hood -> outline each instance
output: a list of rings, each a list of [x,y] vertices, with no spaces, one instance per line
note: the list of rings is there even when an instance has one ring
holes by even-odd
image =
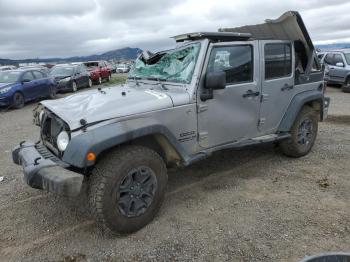
[[[3,88],[13,85],[13,83],[0,83],[0,89]]]
[[[122,86],[117,86],[101,89],[101,91],[96,89],[83,92],[60,99],[43,101],[41,104],[60,117],[70,126],[71,130],[81,127],[80,120],[85,119],[88,124],[110,119],[127,116],[173,107],[172,96],[160,90],[153,90],[149,88],[131,87],[126,85]],[[183,104],[184,103],[189,102],[189,96],[183,94],[187,91],[183,91],[181,95],[176,95],[181,98]]]

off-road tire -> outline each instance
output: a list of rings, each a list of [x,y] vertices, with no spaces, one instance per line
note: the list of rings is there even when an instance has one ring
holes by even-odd
[[[137,231],[152,221],[160,208],[164,198],[167,181],[167,172],[165,164],[162,158],[154,150],[139,146],[126,146],[109,152],[97,163],[90,177],[88,194],[90,209],[92,214],[97,222],[98,227],[105,233],[111,233],[114,235],[127,234]],[[120,187],[131,172],[140,167],[147,167],[151,169],[156,179],[156,184],[154,194],[152,200],[149,205],[143,213],[137,216],[129,217],[122,213],[119,207],[121,195]],[[134,197],[129,194],[128,197]]]
[[[16,109],[20,109],[24,107],[25,101],[23,94],[19,92],[16,92],[13,96],[13,107]]]
[[[317,135],[318,127],[318,123],[319,119],[317,111],[312,108],[308,106],[304,106],[298,115],[292,126],[290,133],[291,133],[291,137],[287,139],[283,140],[279,142],[279,147],[282,153],[290,157],[295,157],[295,158],[304,156],[308,154],[312,148],[316,139]],[[304,144],[300,141],[302,137],[301,133],[304,133],[301,131],[306,122],[311,127],[311,132],[305,131],[307,133],[311,133],[307,137],[306,142]]]

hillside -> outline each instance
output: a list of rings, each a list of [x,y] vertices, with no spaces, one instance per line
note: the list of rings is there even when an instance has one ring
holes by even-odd
[[[138,48],[133,48],[127,47],[125,48],[108,51],[104,53],[100,54],[95,54],[87,56],[79,56],[63,58],[51,58],[39,59],[41,58],[25,59],[12,60],[10,59],[1,59],[0,57],[0,64],[9,64],[26,63],[37,62],[35,63],[44,62],[77,62],[93,60],[110,60],[114,59],[119,60],[132,60],[136,58],[137,56],[142,50]]]

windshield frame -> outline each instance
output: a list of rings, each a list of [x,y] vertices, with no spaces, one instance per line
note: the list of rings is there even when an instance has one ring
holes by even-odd
[[[166,80],[152,76],[145,77],[135,76],[131,76],[129,72],[128,76],[128,80],[140,80],[151,81],[155,81],[157,82],[162,81],[163,84],[172,83],[170,84],[185,85],[191,85],[199,65],[201,53],[203,48],[203,41],[199,40],[195,41],[190,41],[179,44],[174,47],[175,48],[163,50],[154,53],[154,55],[159,54],[171,52],[173,52],[177,50],[185,49],[187,46],[194,45],[198,44],[199,46],[196,57],[194,61],[195,61],[192,71],[191,79],[188,81],[177,81],[174,79],[166,79]],[[134,66],[138,57],[133,65]],[[130,73],[132,69],[131,67],[130,71]]]

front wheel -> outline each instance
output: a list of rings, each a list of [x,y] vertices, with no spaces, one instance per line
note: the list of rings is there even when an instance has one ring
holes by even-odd
[[[24,107],[25,101],[23,94],[19,92],[16,92],[13,96],[13,106],[15,109],[19,109]]]
[[[300,157],[304,156],[309,153],[313,146],[317,136],[318,128],[318,116],[317,112],[312,108],[308,106],[304,106],[297,117],[291,129],[291,137],[280,142],[279,143],[280,148],[283,154],[292,157]]]
[[[77,89],[77,84],[74,80],[72,83],[72,92],[77,92],[78,88]]]
[[[112,151],[105,155],[95,167],[90,178],[89,193],[89,201],[91,210],[93,215],[97,221],[98,226],[104,231],[115,233],[124,234],[135,232],[143,227],[153,220],[159,209],[163,201],[167,182],[167,171],[163,159],[154,151],[145,147],[135,146],[128,146],[123,148]]]
[[[91,79],[89,77],[88,82],[88,83],[87,87],[90,88],[91,88],[93,84]]]
[[[55,99],[57,94],[57,92],[56,87],[51,87],[50,93],[49,96],[50,99]]]

